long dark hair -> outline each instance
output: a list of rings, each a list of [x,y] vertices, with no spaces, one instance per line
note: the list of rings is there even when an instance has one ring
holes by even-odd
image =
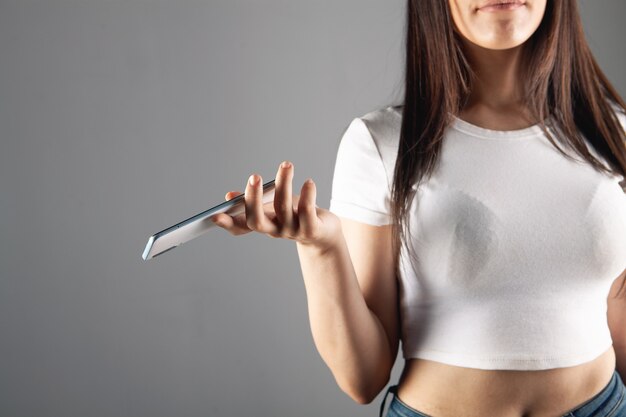
[[[527,75],[523,82],[524,100],[532,118],[537,121],[551,143],[566,157],[572,159],[555,143],[544,122],[548,117],[558,138],[599,171],[626,174],[626,137],[614,111],[626,112],[626,105],[602,71],[593,56],[585,38],[576,0],[548,0],[543,20],[533,35],[523,44],[522,73]],[[404,237],[409,234],[408,215],[414,184],[418,186],[433,173],[440,153],[444,131],[451,121],[453,115],[458,115],[469,95],[475,75],[462,49],[460,35],[455,31],[447,0],[408,0],[406,38],[405,94],[402,109],[402,125],[391,193],[392,229],[395,271],[399,277],[399,256],[402,242],[411,242]],[[588,152],[581,134],[585,136],[592,146],[611,165],[608,169]]]

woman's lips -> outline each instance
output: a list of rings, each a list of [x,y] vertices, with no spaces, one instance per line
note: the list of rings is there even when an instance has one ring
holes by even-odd
[[[514,1],[514,2],[503,0],[505,1],[492,1],[488,2],[485,6],[483,6],[478,9],[479,11],[488,12],[509,11],[518,9],[525,5],[525,2],[519,1]]]

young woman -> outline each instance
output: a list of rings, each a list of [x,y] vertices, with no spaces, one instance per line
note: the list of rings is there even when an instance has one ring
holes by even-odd
[[[626,416],[626,389],[620,376],[626,376],[626,236],[626,199],[623,188],[626,168],[625,104],[597,65],[585,40],[575,0],[408,0],[406,75],[404,104],[379,109],[354,119],[342,136],[337,155],[329,211],[316,206],[316,185],[306,180],[299,195],[292,194],[293,165],[286,161],[278,168],[274,203],[262,205],[261,177],[252,174],[245,189],[246,213],[234,218],[222,213],[213,220],[235,236],[252,231],[296,241],[306,289],[314,343],[342,389],[358,403],[368,404],[386,387],[401,341],[405,366],[398,384],[389,387],[380,407],[381,416],[388,392],[395,394],[387,416],[479,417]],[[240,192],[230,191],[227,200]]]

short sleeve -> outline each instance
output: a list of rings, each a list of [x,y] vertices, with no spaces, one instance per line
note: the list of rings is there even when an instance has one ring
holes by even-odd
[[[354,118],[342,136],[338,149],[334,170],[329,211],[339,216],[376,226],[388,225],[392,223],[390,208],[390,189],[388,179],[381,156],[374,140],[365,122],[359,118]]]

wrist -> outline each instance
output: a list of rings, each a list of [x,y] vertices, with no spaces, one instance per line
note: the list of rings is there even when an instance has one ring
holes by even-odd
[[[340,230],[337,234],[327,239],[321,240],[322,241],[308,242],[296,241],[297,249],[299,251],[318,256],[324,256],[330,253],[340,250],[345,243],[343,234]]]

